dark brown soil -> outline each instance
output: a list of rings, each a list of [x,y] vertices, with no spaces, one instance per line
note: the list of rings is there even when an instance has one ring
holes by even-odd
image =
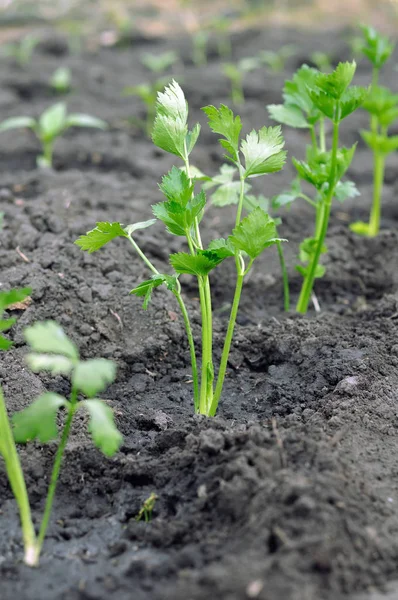
[[[127,292],[148,273],[123,239],[92,255],[83,254],[72,242],[100,220],[132,222],[150,218],[150,205],[160,200],[157,183],[173,162],[134,129],[123,128],[123,119],[141,116],[139,101],[119,97],[123,86],[146,80],[138,56],[148,45],[75,58],[61,57],[72,70],[75,90],[68,98],[69,109],[88,112],[111,122],[110,132],[73,130],[57,142],[54,172],[39,172],[34,165],[38,147],[28,133],[14,131],[0,135],[0,209],[6,216],[0,243],[1,287],[32,285],[34,302],[19,317],[12,334],[14,350],[0,355],[0,378],[11,413],[28,404],[43,388],[68,393],[66,380],[31,374],[24,365],[23,327],[37,320],[56,319],[79,346],[83,357],[102,356],[118,361],[118,381],[105,393],[126,441],[115,458],[107,460],[90,445],[83,422],[77,421],[67,450],[51,523],[39,570],[24,567],[17,510],[2,469],[0,473],[0,600],[242,600],[253,597],[262,600],[376,600],[397,598],[398,524],[398,251],[397,156],[392,157],[387,168],[382,233],[373,241],[351,235],[346,222],[367,216],[371,200],[371,156],[360,141],[351,173],[363,196],[334,209],[328,238],[327,273],[315,286],[322,312],[303,317],[282,312],[282,292],[276,252],[266,252],[246,285],[222,404],[215,420],[193,416],[189,360],[182,322],[172,297],[160,288],[147,312],[141,311],[141,302]],[[1,64],[0,118],[21,114],[37,115],[54,100],[44,84],[61,59],[43,50],[27,73],[9,64]],[[235,54],[240,57],[293,40],[301,48],[289,65],[289,73],[315,49],[329,50],[336,59],[349,57],[343,32],[317,36],[290,32],[250,32],[235,38]],[[176,72],[191,105],[191,118],[205,123],[200,106],[228,101],[228,87],[216,59],[198,73],[187,60]],[[247,102],[241,111],[246,130],[268,123],[264,105],[279,101],[284,76],[256,72],[247,77]],[[20,449],[36,520],[40,518],[56,444]],[[300,202],[282,217],[294,301],[301,282],[293,267],[300,240],[312,232],[312,215]],[[227,268],[213,281],[217,356],[225,329],[225,317],[232,292],[233,272]],[[142,246],[160,268],[167,268],[167,255],[181,244],[157,225],[139,235]],[[205,127],[192,161],[205,172],[214,173],[222,160],[215,136]],[[205,238],[227,234],[233,223],[232,211],[209,210],[204,223]],[[288,185],[294,172],[288,163],[283,173],[259,181],[256,189],[270,195]],[[152,491],[159,496],[150,524],[138,523],[133,518]],[[353,143],[368,119],[361,113],[346,121],[343,142]],[[305,133],[285,130],[289,154],[302,156]],[[188,278],[185,287],[196,330],[199,324],[197,291]],[[370,80],[366,65],[360,65],[357,80],[364,85]],[[398,85],[393,69],[385,74],[386,83]],[[184,58],[190,53],[187,41],[178,41]],[[152,51],[162,51],[168,44],[158,42]]]

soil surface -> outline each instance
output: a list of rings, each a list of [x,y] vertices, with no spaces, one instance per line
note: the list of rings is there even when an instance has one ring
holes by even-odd
[[[39,569],[30,569],[22,564],[21,533],[15,504],[0,464],[0,596],[2,600],[247,600],[376,600],[397,598],[398,524],[398,250],[397,155],[387,165],[381,234],[375,239],[358,238],[348,231],[348,221],[367,218],[372,196],[372,158],[357,134],[367,123],[366,114],[358,113],[344,123],[342,139],[345,144],[360,143],[350,173],[362,196],[334,208],[328,238],[325,277],[315,284],[321,311],[304,317],[282,311],[282,293],[277,254],[270,249],[256,265],[244,291],[223,399],[216,419],[193,416],[189,356],[181,317],[173,297],[159,287],[147,312],[128,291],[147,276],[147,270],[123,239],[90,256],[72,243],[101,219],[128,223],[151,218],[150,205],[161,200],[156,184],[174,162],[125,120],[143,116],[139,100],[119,96],[123,86],[141,83],[148,77],[138,59],[142,53],[178,47],[185,62],[174,70],[189,100],[191,124],[198,120],[205,126],[191,160],[206,173],[215,173],[223,156],[199,109],[209,103],[228,102],[228,83],[220,74],[220,63],[213,51],[208,65],[198,70],[191,65],[189,41],[142,40],[128,48],[72,57],[60,43],[42,44],[26,72],[5,61],[1,65],[0,118],[24,114],[37,116],[55,100],[46,83],[55,68],[63,63],[72,69],[74,89],[67,99],[69,110],[87,112],[110,122],[110,131],[72,130],[56,143],[54,171],[42,173],[34,165],[39,146],[28,132],[16,131],[0,134],[0,210],[6,214],[0,242],[1,287],[32,286],[32,304],[25,310],[12,313],[19,319],[10,334],[15,348],[0,355],[0,378],[11,414],[47,388],[67,395],[69,387],[65,378],[31,374],[24,365],[23,327],[41,319],[56,319],[78,345],[83,357],[109,357],[118,362],[118,377],[104,396],[114,410],[125,443],[115,458],[107,459],[91,446],[84,421],[77,418],[65,457],[52,518]],[[264,105],[280,101],[283,80],[316,49],[330,52],[334,60],[350,58],[345,31],[319,35],[283,31],[239,33],[234,39],[235,57],[249,56],[260,50],[296,42],[298,49],[283,75],[255,71],[246,77],[246,103],[240,112],[246,130],[269,123]],[[20,450],[35,518],[39,523],[56,445],[31,445]],[[293,266],[300,240],[312,234],[313,214],[299,202],[283,215],[282,235],[288,239],[287,252],[293,299],[297,299],[301,281]],[[213,280],[217,359],[220,353],[233,286],[233,268],[225,266]],[[143,248],[160,269],[167,269],[167,255],[183,245],[157,225],[138,234]],[[202,224],[205,239],[230,233],[234,210],[210,208]],[[270,196],[289,185],[294,173],[289,160],[283,172],[257,181],[255,189]],[[199,326],[198,298],[194,282],[186,277],[184,287],[196,334]],[[288,154],[302,157],[307,134],[285,129]],[[150,524],[134,520],[143,502],[153,491],[158,497]],[[397,87],[394,59],[382,79]],[[368,85],[370,70],[360,63],[357,83]]]

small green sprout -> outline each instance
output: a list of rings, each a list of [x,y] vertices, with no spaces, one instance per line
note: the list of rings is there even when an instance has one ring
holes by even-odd
[[[262,65],[257,57],[249,57],[240,60],[236,63],[224,63],[222,66],[223,73],[231,81],[231,99],[234,105],[241,105],[244,101],[244,96],[243,83],[245,74],[258,68]]]
[[[313,237],[307,238],[301,243],[299,255],[300,261],[296,268],[304,279],[296,309],[299,313],[306,313],[313,292],[314,280],[324,275],[326,269],[319,263],[321,255],[327,251],[325,243],[333,197],[341,202],[348,198],[359,194],[353,182],[342,180],[354,156],[356,145],[348,149],[339,147],[339,131],[341,122],[363,104],[368,93],[367,89],[350,85],[356,71],[356,62],[339,64],[331,74],[323,74],[304,65],[296,73],[291,81],[286,81],[283,95],[285,104],[268,106],[269,116],[280,123],[297,128],[309,129],[311,136],[311,144],[307,146],[306,161],[300,161],[293,157],[293,164],[297,172],[297,176],[290,189],[272,200],[273,207],[277,209],[289,204],[300,197],[315,208],[315,227]],[[333,130],[331,150],[327,150],[324,124],[326,119],[332,122]],[[315,194],[313,198],[303,192],[301,186],[302,181],[308,183],[315,188]]]
[[[203,109],[207,116],[210,129],[221,136],[220,144],[239,173],[239,191],[234,229],[227,238],[215,239],[205,246],[202,240],[200,227],[207,201],[205,190],[195,192],[196,177],[189,158],[200,134],[200,127],[197,123],[192,130],[188,130],[188,107],[183,91],[174,80],[163,92],[158,94],[157,109],[152,138],[156,146],[180,159],[183,163],[180,168],[174,166],[163,178],[159,187],[166,199],[151,207],[156,219],[124,227],[120,223],[99,222],[95,228],[79,238],[75,243],[84,250],[92,253],[119,236],[127,239],[151,272],[152,277],[136,286],[131,293],[144,299],[143,307],[147,308],[154,290],[163,284],[174,295],[181,310],[187,335],[192,365],[193,392],[195,412],[209,416],[215,415],[222,393],[244,280],[258,257],[266,248],[285,241],[277,236],[275,221],[257,204],[246,217],[242,218],[247,180],[281,170],[285,161],[286,153],[280,127],[263,127],[258,131],[251,131],[242,141],[241,136],[242,123],[239,116],[235,116],[229,108],[223,105],[218,108],[209,105]],[[236,281],[234,297],[217,376],[214,369],[213,352],[213,311],[209,274],[227,258],[235,261]],[[134,232],[152,225],[157,219],[163,222],[169,234],[185,238],[188,251],[171,254],[169,259],[173,274],[160,273],[137,244]],[[196,356],[196,349],[189,316],[181,292],[180,275],[194,275],[198,283],[202,322],[201,367],[200,382]]]
[[[122,94],[124,96],[136,96],[140,98],[146,107],[146,114],[145,119],[139,121],[139,125],[144,129],[149,138],[151,135],[156,113],[156,102],[158,94],[170,80],[167,76],[162,78],[158,79],[152,83],[146,83],[135,86],[128,86],[123,89]]]
[[[319,71],[325,72],[332,71],[333,67],[332,62],[330,57],[327,53],[319,51],[314,51],[310,56],[311,61]]]
[[[297,53],[297,46],[290,44],[281,47],[278,51],[261,51],[259,54],[259,59],[261,64],[265,64],[270,68],[272,72],[277,73],[283,72],[285,69],[287,60],[288,60]]]
[[[179,59],[178,54],[174,51],[169,51],[159,54],[154,54],[146,53],[142,55],[141,60],[142,64],[149,70],[154,73],[159,74],[163,73],[172,67]]]
[[[41,39],[33,34],[29,34],[22,39],[18,42],[6,44],[2,49],[4,56],[11,57],[16,61],[19,66],[23,68],[28,66],[31,60],[35,48],[39,43]]]
[[[53,147],[56,139],[71,127],[85,127],[105,129],[109,126],[103,121],[89,115],[77,113],[67,114],[66,105],[63,103],[58,103],[45,110],[38,120],[31,117],[12,117],[0,123],[0,132],[13,129],[28,128],[34,132],[41,144],[43,153],[37,160],[38,167],[52,167]]]
[[[380,70],[391,56],[395,46],[387,37],[380,34],[372,27],[362,26],[363,37],[360,49],[363,55],[367,57],[373,66],[372,82],[370,92],[362,107],[370,114],[370,131],[361,131],[361,135],[364,141],[373,152],[374,164],[373,199],[369,223],[360,221],[351,224],[350,229],[360,235],[371,237],[378,236],[380,226],[382,195],[386,156],[398,149],[398,136],[388,136],[388,129],[398,117],[398,95],[393,93],[387,88],[378,85]]]
[[[205,30],[198,30],[192,37],[192,41],[193,49],[192,58],[194,65],[198,66],[203,66],[207,64],[207,48],[209,37],[209,33]]]
[[[221,15],[211,21],[210,27],[214,31],[216,38],[219,57],[223,60],[227,60],[231,59],[232,55],[232,45],[231,36],[229,31],[231,26],[231,19],[226,16]]]
[[[144,501],[142,506],[139,512],[135,518],[136,521],[140,521],[143,520],[147,523],[152,520],[152,515],[155,504],[158,499],[158,496],[152,492],[148,498]]]
[[[89,415],[88,430],[94,443],[106,456],[114,456],[122,443],[122,437],[115,425],[112,409],[96,396],[115,380],[116,366],[112,361],[104,359],[81,360],[77,349],[58,324],[52,321],[38,323],[24,330],[24,334],[31,351],[26,357],[26,361],[31,370],[36,373],[46,371],[54,375],[68,376],[71,380],[71,391],[69,400],[55,392],[45,392],[27,408],[15,414],[12,419],[13,427],[10,426],[4,400],[0,389],[0,453],[4,458],[8,477],[19,508],[25,549],[25,563],[30,566],[37,566],[48,526],[64,453],[68,440],[73,420],[77,412],[83,410]],[[37,537],[32,521],[26,486],[15,443],[25,443],[35,440],[45,443],[59,438],[59,444],[55,457],[42,520]],[[58,432],[57,416],[61,408],[66,412],[61,437]],[[86,396],[85,400],[79,400],[79,394]]]
[[[70,91],[71,87],[71,72],[69,68],[65,67],[59,67],[53,74],[50,79],[49,84],[53,91],[59,94],[65,94]]]

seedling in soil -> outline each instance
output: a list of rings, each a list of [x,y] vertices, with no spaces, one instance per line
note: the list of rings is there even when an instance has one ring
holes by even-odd
[[[139,512],[135,518],[136,521],[140,521],[143,520],[147,523],[152,520],[152,515],[155,504],[158,499],[158,496],[152,492],[148,498],[144,501],[142,506]]]
[[[340,201],[358,194],[355,185],[351,182],[343,182],[342,179],[350,164],[354,155],[356,145],[348,149],[339,147],[339,132],[341,121],[361,106],[367,96],[368,90],[350,85],[356,71],[356,63],[340,63],[332,73],[324,74],[305,66],[299,69],[292,80],[284,84],[284,105],[270,105],[268,109],[271,117],[281,123],[298,128],[309,128],[311,135],[311,144],[307,147],[306,160],[301,162],[293,157],[293,163],[297,171],[297,177],[293,182],[290,190],[273,199],[273,206],[278,207],[288,205],[297,198],[302,198],[315,208],[315,228],[313,237],[305,239],[300,246],[300,264],[295,267],[300,272],[304,279],[296,310],[301,313],[306,313],[313,292],[314,280],[324,275],[326,269],[319,263],[321,255],[327,251],[325,243],[333,197]],[[324,123],[325,119],[332,122],[333,133],[331,150],[327,150]],[[315,188],[315,194],[313,198],[302,192],[301,182],[307,182]]]
[[[311,61],[319,71],[325,72],[332,71],[333,67],[332,62],[330,57],[327,53],[319,51],[314,51],[310,56]]]
[[[28,66],[30,64],[34,49],[40,41],[40,39],[32,34],[26,36],[18,42],[6,44],[2,50],[4,56],[15,58],[14,59],[19,66],[23,68]]]
[[[177,62],[179,58],[178,54],[174,51],[168,51],[161,54],[157,55],[146,53],[141,57],[141,61],[144,66],[149,70],[154,73],[159,74],[164,73],[173,66]]]
[[[231,37],[229,31],[231,25],[231,21],[228,17],[224,16],[220,16],[212,21],[211,26],[215,33],[216,38],[219,57],[223,60],[231,59],[232,55],[232,44]]]
[[[286,62],[293,56],[297,53],[297,47],[293,45],[286,45],[281,47],[278,51],[264,51],[260,52],[259,57],[260,62],[266,65],[270,68],[272,72],[277,73],[283,72],[286,66]]]
[[[197,66],[203,66],[207,64],[207,48],[209,37],[209,33],[204,30],[200,30],[192,36],[193,53],[192,56],[193,63]]]
[[[223,74],[231,81],[231,99],[234,105],[239,105],[244,103],[244,94],[243,85],[245,74],[260,67],[261,65],[258,58],[255,57],[251,58],[246,58],[242,59],[236,63],[226,63],[222,65]]]
[[[156,105],[157,95],[169,81],[169,77],[163,77],[151,83],[147,83],[135,86],[127,86],[122,93],[123,96],[136,96],[140,98],[146,107],[146,115],[145,120],[139,122],[139,124],[145,131],[149,138],[152,132],[153,125],[156,113]]]
[[[31,370],[36,373],[46,371],[54,375],[70,376],[71,382],[71,391],[69,400],[58,394],[51,392],[44,393],[27,408],[15,414],[12,419],[13,429],[10,425],[2,394],[0,394],[0,453],[4,459],[10,484],[19,508],[25,549],[25,563],[30,566],[37,566],[48,526],[64,453],[68,440],[73,420],[77,412],[84,410],[89,415],[88,430],[94,443],[107,457],[116,453],[122,442],[122,437],[115,425],[112,410],[96,396],[114,381],[116,369],[114,362],[104,359],[80,360],[77,348],[67,337],[60,326],[53,321],[38,323],[25,329],[25,338],[32,351],[26,357],[26,361]],[[55,457],[42,520],[37,537],[32,521],[26,486],[15,443],[25,443],[35,440],[41,443],[46,443],[59,438],[59,444]],[[65,417],[61,437],[56,423],[58,414],[61,408],[65,410]],[[79,394],[86,396],[85,400],[79,400]]]
[[[56,139],[71,127],[85,127],[105,129],[109,126],[103,121],[89,115],[77,113],[67,114],[66,105],[63,103],[57,103],[46,110],[37,120],[31,117],[12,117],[0,123],[0,132],[6,131],[11,129],[28,128],[34,132],[41,144],[42,148],[43,154],[37,158],[37,164],[41,167],[52,167],[53,147]]]
[[[388,154],[398,149],[398,136],[388,136],[388,129],[398,117],[398,95],[394,94],[387,88],[378,86],[380,70],[393,53],[394,45],[390,40],[371,27],[362,26],[363,38],[360,50],[371,62],[373,69],[371,89],[368,97],[362,106],[370,115],[370,131],[362,131],[361,135],[365,142],[373,152],[374,162],[373,200],[369,223],[359,222],[351,224],[350,229],[358,234],[370,237],[378,235],[380,227],[381,207],[384,178],[385,162]]]
[[[77,239],[76,244],[88,252],[94,252],[116,237],[127,238],[151,272],[153,277],[143,282],[133,289],[131,293],[144,298],[144,308],[148,307],[153,290],[163,284],[174,294],[182,312],[191,356],[195,412],[209,416],[215,415],[222,392],[244,279],[250,271],[256,258],[268,247],[283,241],[277,236],[275,223],[263,209],[257,207],[246,217],[242,219],[246,183],[248,179],[280,170],[285,162],[284,144],[279,127],[264,127],[258,131],[252,131],[244,140],[240,140],[241,120],[228,107],[221,105],[219,109],[209,106],[203,109],[208,118],[210,129],[222,136],[221,144],[230,160],[238,170],[240,180],[239,197],[234,228],[229,238],[212,240],[206,247],[203,243],[200,228],[200,224],[207,201],[204,189],[195,194],[195,181],[189,158],[200,134],[200,128],[198,124],[189,132],[188,127],[188,106],[182,90],[174,80],[158,97],[157,109],[152,138],[156,146],[178,157],[184,163],[182,168],[173,167],[163,179],[160,188],[166,199],[152,207],[155,217],[164,223],[169,233],[186,239],[188,251],[170,255],[170,263],[173,268],[172,274],[161,274],[139,247],[134,237],[134,231],[150,226],[154,220],[124,227],[119,223],[98,223],[96,228]],[[213,359],[213,312],[209,273],[228,258],[234,259],[237,273],[235,292],[218,374],[216,379]],[[197,365],[195,346],[190,320],[181,292],[180,278],[182,274],[195,275],[198,283],[202,321],[202,353],[200,383]]]
[[[53,90],[58,94],[65,94],[69,92],[71,88],[71,72],[69,68],[65,67],[59,67],[53,74],[50,79],[49,84],[52,90]]]

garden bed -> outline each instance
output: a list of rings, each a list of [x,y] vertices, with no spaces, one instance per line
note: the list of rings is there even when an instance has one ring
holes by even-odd
[[[284,314],[278,258],[273,248],[258,260],[245,288],[223,398],[215,420],[193,415],[189,357],[182,320],[173,296],[160,288],[147,312],[141,310],[141,299],[127,295],[148,273],[123,239],[93,255],[86,255],[72,243],[98,221],[136,222],[150,217],[150,206],[160,200],[157,184],[174,161],[123,120],[141,114],[139,100],[120,97],[121,88],[146,80],[138,58],[143,51],[160,52],[172,45],[159,40],[123,50],[100,50],[96,55],[61,58],[72,70],[74,90],[68,98],[68,107],[107,120],[112,127],[106,132],[74,130],[56,142],[54,171],[38,171],[34,165],[38,148],[28,132],[7,132],[0,136],[0,209],[6,216],[0,243],[0,284],[5,287],[32,286],[32,300],[11,333],[15,349],[0,356],[0,381],[11,413],[25,406],[44,389],[67,393],[65,379],[31,374],[24,365],[23,327],[38,320],[55,319],[78,345],[84,358],[100,356],[117,360],[119,376],[105,394],[125,439],[121,451],[109,461],[90,445],[82,421],[76,420],[60,479],[53,515],[39,570],[24,566],[17,510],[4,473],[0,470],[0,596],[2,600],[101,600],[243,600],[250,597],[262,600],[368,600],[398,595],[394,582],[398,555],[398,460],[397,456],[398,346],[398,160],[393,154],[387,167],[381,235],[371,240],[351,234],[346,223],[367,217],[372,197],[371,155],[361,140],[350,173],[363,195],[332,210],[325,277],[315,285],[322,313]],[[290,40],[300,48],[283,76],[256,71],[246,77],[247,100],[240,113],[249,128],[270,124],[264,106],[280,100],[283,80],[316,49],[327,50],[335,60],[351,58],[342,32],[319,36],[276,31],[243,33],[235,39],[236,56],[242,57]],[[0,116],[37,115],[54,100],[44,83],[62,60],[42,47],[26,73],[9,64],[1,64]],[[188,62],[175,70],[191,107],[190,122],[206,120],[199,107],[228,101],[228,83],[220,74],[220,63],[215,59],[198,71]],[[40,514],[56,446],[29,445],[21,454],[34,514]],[[298,202],[283,217],[282,234],[289,239],[287,254],[293,299],[297,298],[301,278],[292,267],[301,240],[312,232],[308,209]],[[158,267],[166,270],[169,252],[181,249],[181,243],[157,225],[138,234],[142,247]],[[214,283],[216,350],[219,354],[233,290],[228,268]],[[205,127],[191,161],[206,173],[215,173],[222,159],[215,137]],[[202,222],[207,239],[228,234],[233,225],[233,211],[211,208]],[[282,173],[261,180],[262,190],[268,197],[288,186],[294,173],[289,160]],[[342,137],[346,144],[359,140],[358,130],[368,122],[363,112],[347,120]],[[134,518],[152,491],[159,496],[150,524],[136,522]],[[289,156],[302,154],[306,135],[284,129]],[[187,277],[188,303],[196,329],[200,325],[197,289]],[[367,86],[371,74],[362,65],[357,82]],[[390,86],[396,80],[392,65],[383,76]],[[188,41],[182,40],[181,55],[188,56]]]

